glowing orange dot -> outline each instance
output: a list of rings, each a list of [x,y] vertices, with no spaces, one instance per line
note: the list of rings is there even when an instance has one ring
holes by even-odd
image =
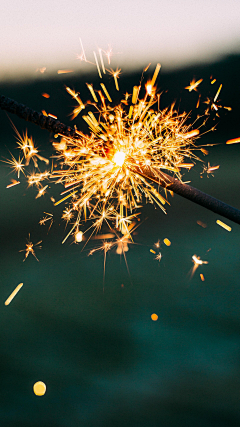
[[[154,321],[157,321],[158,319],[158,315],[154,313],[151,315],[151,319]]]
[[[166,246],[170,246],[171,245],[171,241],[168,239],[166,238],[163,240]]]
[[[35,383],[33,387],[34,394],[37,396],[43,396],[45,394],[46,390],[46,385],[41,381],[39,381]]]

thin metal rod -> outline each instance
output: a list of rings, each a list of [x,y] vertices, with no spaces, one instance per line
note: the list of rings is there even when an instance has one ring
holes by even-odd
[[[203,192],[189,185],[180,182],[180,181],[169,175],[160,171],[150,169],[150,168],[144,170],[139,167],[134,167],[132,171],[157,184],[201,206],[238,224],[240,224],[240,210],[237,209]],[[62,123],[58,120],[51,117],[47,117],[40,113],[33,110],[28,107],[2,95],[0,98],[0,108],[14,114],[23,119],[31,122],[51,132],[73,138],[79,138],[79,133],[74,129]]]

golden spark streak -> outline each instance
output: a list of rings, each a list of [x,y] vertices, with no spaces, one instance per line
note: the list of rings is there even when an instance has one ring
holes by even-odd
[[[104,92],[107,97],[107,99],[110,101],[108,102],[112,102],[112,100],[104,84],[102,83],[100,83],[101,86]]]
[[[93,88],[93,86],[89,84],[87,84],[87,86],[95,102],[98,102],[98,100]]]
[[[140,87],[138,86],[134,86],[133,89],[132,100],[132,104],[136,104],[138,97]]]
[[[220,226],[226,230],[230,232],[232,229],[232,228],[223,222],[219,220],[217,220],[216,223]]]
[[[187,139],[192,138],[198,135],[199,135],[200,132],[199,129],[194,129],[196,130],[193,130],[183,135],[183,139]]]
[[[23,285],[23,283],[20,283],[14,290],[11,294],[7,299],[4,304],[6,305],[6,306],[10,304],[13,299],[22,287]]]
[[[220,165],[215,166],[209,167],[208,166],[207,173],[212,173],[214,171],[219,169]]]
[[[231,144],[240,143],[240,138],[233,138],[235,139],[231,139],[226,142],[226,144]]]
[[[72,197],[75,193],[76,195],[77,191],[75,191],[73,192],[60,200],[54,203],[54,206],[57,206],[58,205],[69,198],[70,197]]]
[[[97,68],[98,72],[100,78],[102,78],[102,76],[99,65],[97,57],[95,52],[93,52]]]
[[[20,184],[20,181],[12,180],[13,181],[12,184],[7,185],[6,187],[7,189],[19,184]]]
[[[158,63],[155,70],[154,74],[151,81],[151,86],[153,87],[156,81],[158,75],[161,68],[161,64],[159,63]]]
[[[222,83],[219,87],[219,88],[214,98],[213,102],[215,103],[219,95],[222,88]]]
[[[102,67],[103,73],[106,74],[106,72],[103,60],[102,53],[102,49],[99,48],[99,54]]]
[[[85,53],[82,42],[81,38],[79,38],[82,50],[83,58],[86,63],[87,61]]]
[[[204,281],[205,281],[204,275],[201,273],[200,276],[201,280]]]

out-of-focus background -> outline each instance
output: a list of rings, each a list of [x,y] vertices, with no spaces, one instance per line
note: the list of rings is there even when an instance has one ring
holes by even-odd
[[[94,241],[82,251],[83,244],[74,244],[71,238],[61,245],[66,230],[61,218],[62,206],[54,207],[49,197],[60,193],[58,186],[52,186],[44,197],[36,199],[36,189],[27,187],[26,179],[21,178],[21,184],[11,188],[5,188],[15,176],[6,163],[0,163],[1,226],[0,329],[0,365],[1,379],[0,420],[3,427],[40,427],[107,426],[156,427],[160,426],[235,427],[240,426],[240,316],[239,312],[240,236],[239,226],[177,196],[172,197],[166,215],[150,204],[143,207],[140,225],[127,254],[128,270],[123,257],[112,251],[108,252],[103,292],[103,253],[88,255]],[[2,7],[0,92],[36,110],[54,114],[62,121],[86,130],[80,116],[72,123],[69,116],[76,102],[66,93],[65,86],[74,87],[84,101],[90,97],[85,82],[92,83],[97,88],[100,81],[94,63],[93,51],[112,49],[111,68],[122,68],[119,95],[114,88],[114,83],[107,74],[104,80],[116,102],[140,80],[143,67],[152,62],[146,76],[152,76],[157,61],[163,65],[157,82],[163,109],[175,101],[179,112],[192,110],[192,118],[200,92],[202,102],[222,85],[219,104],[232,107],[231,112],[222,108],[212,124],[217,124],[216,130],[203,136],[199,142],[212,145],[203,162],[221,166],[214,174],[201,174],[204,166],[200,163],[184,176],[194,186],[240,209],[239,184],[240,144],[226,145],[227,140],[239,137],[239,74],[240,66],[238,18],[240,6],[238,1],[204,1],[196,5],[189,1],[175,2],[107,2],[43,1],[38,4],[10,1]],[[10,118],[21,134],[27,129],[43,156],[52,154],[52,135],[1,110],[0,151],[1,161],[10,158],[10,152],[17,157],[16,141]],[[29,233],[33,243],[41,242],[42,249],[35,249],[39,262],[31,255],[23,263],[25,246]],[[43,398],[35,396],[32,389],[34,382],[41,380],[48,388]],[[192,258],[194,254],[209,262],[198,268],[191,279]],[[25,285],[8,307],[4,302],[20,281]],[[45,212],[55,214],[52,227],[38,225]],[[196,93],[185,89],[193,78],[203,80]],[[158,239],[161,243],[162,260],[158,262],[152,252]],[[215,223],[218,218],[233,228],[229,233]],[[83,53],[81,41],[89,64],[79,59]],[[66,74],[58,74],[57,70],[73,70]],[[163,243],[164,237],[171,241],[171,247]],[[158,321],[151,320],[152,312],[158,315]],[[50,98],[44,98],[41,93],[48,93]],[[206,281],[201,281],[200,273],[204,275]],[[210,78],[217,80],[212,86]]]

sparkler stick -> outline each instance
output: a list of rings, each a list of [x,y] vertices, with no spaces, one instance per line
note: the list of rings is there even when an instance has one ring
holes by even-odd
[[[187,199],[204,207],[209,210],[234,222],[240,224],[240,210],[237,209],[221,201],[216,199],[209,195],[195,188],[181,182],[177,179],[169,175],[158,170],[154,170],[149,168],[144,169],[136,166],[130,170],[131,171],[161,186],[178,194]],[[79,138],[79,133],[77,130],[70,127],[51,117],[47,117],[42,114],[35,111],[24,105],[2,95],[0,98],[0,108],[16,115],[41,127],[42,128],[54,133],[63,135],[72,138]]]

